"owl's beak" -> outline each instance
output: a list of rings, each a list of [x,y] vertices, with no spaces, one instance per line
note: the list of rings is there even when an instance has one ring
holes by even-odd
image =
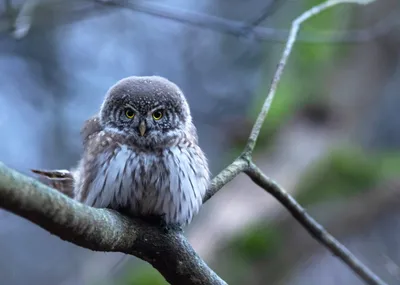
[[[144,135],[146,131],[146,126],[144,121],[141,121],[139,125],[139,131],[141,136],[145,136]]]

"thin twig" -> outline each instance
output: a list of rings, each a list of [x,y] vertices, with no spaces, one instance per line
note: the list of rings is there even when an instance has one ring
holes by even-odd
[[[285,29],[280,29],[255,26],[252,30],[244,29],[248,24],[242,22],[229,20],[223,18],[181,9],[147,1],[145,2],[139,2],[116,0],[96,1],[91,0],[86,2],[82,2],[80,9],[73,9],[69,11],[64,10],[63,14],[58,16],[58,21],[59,25],[68,24],[75,21],[85,20],[89,17],[99,16],[109,12],[105,7],[120,7],[147,14],[156,17],[162,18],[192,26],[238,37],[246,36],[245,31],[251,32],[251,36],[254,40],[273,42],[285,42],[289,31]],[[378,23],[368,28],[342,31],[322,31],[310,33],[305,32],[297,38],[298,42],[317,44],[324,43],[361,43],[370,41],[388,33],[400,24],[400,18],[397,12],[394,10],[395,15],[389,19],[385,17]],[[0,27],[0,33],[7,29],[15,28],[13,23],[5,28]],[[19,37],[27,35],[25,31],[29,31],[29,24],[27,29],[23,29]]]
[[[310,234],[329,249],[333,253],[349,266],[356,274],[368,284],[375,285],[385,285],[385,283],[360,261],[344,246],[331,235],[319,224],[298,204],[296,200],[292,197],[277,184],[273,181],[265,176],[257,166],[251,160],[249,166],[245,172],[255,183],[266,190],[288,209],[291,214],[301,223]],[[285,66],[294,44],[301,24],[310,18],[335,5],[343,3],[349,3],[366,4],[373,1],[368,0],[364,1],[356,0],[328,0],[328,1],[312,8],[301,15],[293,21],[291,30],[288,39],[272,81],[271,86],[261,110],[257,118],[250,135],[242,157],[250,160],[258,137],[262,126],[269,110]]]
[[[213,179],[211,183],[211,185],[208,189],[206,195],[203,200],[203,204],[207,201],[215,194],[224,186],[228,183],[240,173],[244,171],[248,166],[249,162],[244,159],[242,158],[244,157],[239,157],[233,162],[223,170],[215,177]]]
[[[343,245],[328,232],[316,221],[311,217],[301,205],[280,186],[275,182],[264,175],[260,169],[252,162],[250,168],[245,171],[248,176],[258,185],[269,193],[279,201],[292,215],[312,236],[346,264],[363,280],[368,284],[373,285],[386,285],[386,283],[382,280],[360,261]]]
[[[298,17],[293,21],[291,27],[287,42],[283,51],[281,58],[279,62],[270,87],[268,94],[264,103],[261,110],[251,131],[250,136],[244,151],[247,154],[251,154],[253,151],[262,126],[265,120],[267,114],[270,108],[276,92],[277,87],[286,64],[295,42],[297,38],[298,32],[301,24],[312,17],[335,5],[346,3],[367,4],[374,1],[372,0],[329,0],[319,5],[315,6]]]
[[[103,3],[105,5],[121,7],[150,15],[201,28],[239,37],[243,37],[243,22],[239,22],[201,13],[181,9],[147,1],[145,2],[140,2],[129,0],[114,0]],[[357,43],[370,41],[387,33],[400,24],[398,15],[389,21],[385,18],[380,22],[370,28],[344,31],[314,32],[311,34],[304,33],[296,40],[308,43]],[[252,37],[257,40],[262,41],[266,41],[285,42],[288,36],[289,30],[264,27],[256,27],[268,14],[262,15],[253,24]],[[340,2],[344,3],[349,2],[365,4],[374,0],[349,0]],[[380,29],[375,28],[379,25]]]
[[[254,19],[250,21],[246,24],[244,29],[245,33],[248,33],[258,26],[264,21],[271,16],[277,11],[284,1],[285,0],[270,0],[268,4],[264,7],[259,15]]]

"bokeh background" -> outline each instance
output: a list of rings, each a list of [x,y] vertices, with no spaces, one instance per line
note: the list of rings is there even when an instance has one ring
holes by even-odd
[[[97,111],[107,89],[119,79],[132,75],[162,75],[177,83],[187,96],[199,132],[200,142],[208,157],[214,176],[240,153],[267,92],[292,20],[302,12],[321,1],[313,0],[228,1],[224,0],[121,0],[111,1],[1,0],[0,12],[0,161],[30,176],[29,168],[69,168],[76,163],[82,150],[79,133],[82,122]],[[400,85],[400,2],[396,0],[381,0],[368,6],[340,5],[316,17],[304,24],[281,81],[254,155],[256,162],[265,173],[283,186],[320,222],[389,284],[400,284]],[[350,270],[313,239],[271,196],[257,187],[245,175],[240,175],[208,202],[185,232],[193,246],[214,270],[230,284],[356,285],[362,283]],[[135,258],[126,258],[118,253],[95,253],[65,242],[34,225],[0,209],[0,284],[5,285],[79,285],[83,284],[148,285],[166,284],[162,277],[149,265]]]

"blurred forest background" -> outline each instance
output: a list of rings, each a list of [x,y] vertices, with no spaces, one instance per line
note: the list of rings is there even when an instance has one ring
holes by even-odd
[[[0,8],[0,161],[30,176],[29,168],[69,168],[75,164],[81,154],[80,127],[85,119],[97,112],[107,89],[119,79],[132,75],[162,75],[177,83],[188,97],[202,146],[207,154],[214,175],[239,154],[267,92],[292,20],[305,10],[323,1],[301,0],[240,1],[236,0],[149,0],[109,1],[3,0]],[[296,197],[314,217],[389,284],[400,284],[400,28],[400,2],[396,0],[380,0],[367,6],[341,4],[305,23],[285,71],[255,153],[255,160],[263,171]],[[185,232],[192,245],[213,269],[230,284],[356,285],[362,283],[350,270],[315,241],[288,214],[283,207],[241,174],[208,202]],[[166,284],[161,275],[143,261],[130,257],[127,263],[118,263],[123,255],[116,253],[95,253],[65,242],[34,225],[0,209],[0,284],[5,285],[79,285],[83,284],[148,285]]]

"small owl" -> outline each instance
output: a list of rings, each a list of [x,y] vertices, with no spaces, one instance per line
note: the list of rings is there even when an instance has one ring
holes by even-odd
[[[135,216],[143,217],[160,216],[167,225],[172,224],[182,226],[188,224],[199,210],[210,179],[208,165],[205,155],[198,145],[198,139],[196,129],[192,122],[189,106],[182,92],[175,84],[164,78],[156,76],[136,77],[132,76],[121,80],[109,89],[98,114],[86,121],[81,131],[84,149],[83,155],[76,168],[70,170],[31,170],[40,175],[41,181],[87,205],[100,208],[110,208]]]

